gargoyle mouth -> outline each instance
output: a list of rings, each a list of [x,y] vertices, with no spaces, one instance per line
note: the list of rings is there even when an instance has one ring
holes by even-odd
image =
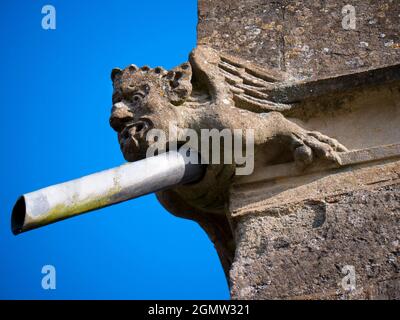
[[[127,123],[122,131],[118,135],[121,151],[123,152],[124,156],[127,161],[135,161],[141,159],[146,152],[146,135],[149,130],[153,128],[153,125],[151,121],[147,119],[140,119],[139,121]]]

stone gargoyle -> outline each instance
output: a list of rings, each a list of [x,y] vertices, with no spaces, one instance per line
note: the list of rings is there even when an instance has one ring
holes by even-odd
[[[111,126],[118,134],[118,138],[123,155],[127,161],[135,161],[144,158],[150,142],[146,141],[146,133],[153,127],[167,132],[171,121],[181,128],[199,129],[254,129],[254,145],[255,162],[260,161],[273,164],[295,161],[300,170],[312,163],[314,159],[324,159],[328,161],[340,162],[339,152],[343,152],[347,149],[335,140],[318,132],[310,132],[286,118],[283,113],[291,109],[292,105],[273,101],[270,94],[276,86],[288,79],[287,75],[280,71],[261,68],[240,59],[220,53],[206,46],[199,46],[191,52],[189,61],[169,71],[159,67],[153,69],[146,66],[139,68],[133,64],[124,69],[113,69],[112,78],[114,88],[112,113],[110,119]],[[233,165],[209,165],[203,179],[197,183],[157,193],[157,197],[167,210],[178,216],[195,220],[203,227],[215,245],[225,271],[228,272],[234,253],[234,240],[232,236],[231,223],[226,214],[228,189],[235,172]]]

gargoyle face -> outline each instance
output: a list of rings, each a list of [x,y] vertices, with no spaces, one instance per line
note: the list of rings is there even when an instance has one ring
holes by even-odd
[[[149,130],[153,128],[163,130],[167,135],[170,122],[173,121],[179,126],[182,122],[181,113],[179,109],[181,106],[190,95],[192,90],[191,79],[192,72],[190,64],[186,63],[170,71],[167,71],[160,67],[152,69],[146,66],[141,68],[131,65],[123,70],[119,69],[113,69],[111,76],[114,88],[113,97],[113,105],[110,120],[110,125],[118,134],[118,138],[123,155],[127,161],[135,161],[145,158],[147,150],[151,142],[146,141],[146,135]]]

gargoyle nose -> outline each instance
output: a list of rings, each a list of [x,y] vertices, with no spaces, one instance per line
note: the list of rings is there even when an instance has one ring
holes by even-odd
[[[135,118],[132,112],[126,104],[122,102],[117,102],[119,103],[114,104],[112,108],[112,112],[109,121],[111,126],[114,130],[118,132],[122,131],[128,122],[133,122],[131,121]]]

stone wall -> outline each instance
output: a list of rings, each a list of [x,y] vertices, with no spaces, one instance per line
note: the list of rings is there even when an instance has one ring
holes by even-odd
[[[316,164],[304,172],[298,172],[291,162],[272,166],[258,162],[252,176],[237,178],[231,187],[228,213],[235,239],[236,251],[230,274],[231,296],[238,299],[400,299],[400,84],[398,80],[392,81],[389,76],[383,83],[306,100],[298,105],[286,116],[306,129],[318,131],[337,139],[350,150],[344,153],[342,167],[330,167]],[[349,1],[219,0],[199,0],[198,43],[208,45],[220,51],[257,63],[263,68],[276,68],[289,73],[289,81],[326,78],[387,65],[394,65],[400,63],[400,7],[398,1],[350,1],[356,11],[356,30],[344,30],[342,24],[342,9]]]
[[[372,187],[366,183],[363,188],[357,188],[353,191],[332,195],[327,194],[318,199],[312,198],[302,201],[265,209],[261,213],[247,215],[238,221],[236,239],[237,247],[235,259],[230,275],[232,297],[239,299],[275,299],[280,298],[303,299],[400,299],[400,185],[398,184],[400,175],[400,165],[391,163],[380,168],[374,167],[369,169],[368,175],[382,176],[379,170],[395,171],[398,179],[385,181],[385,186]],[[356,288],[349,290],[341,285],[346,275],[344,266],[354,268],[354,282]],[[320,183],[321,189],[323,183],[333,183],[334,176],[327,176],[326,181]],[[345,173],[347,180],[349,174]]]
[[[210,45],[216,49],[246,58],[262,65],[281,69],[291,74],[296,78],[309,78],[315,76],[327,76],[337,73],[346,73],[353,70],[398,62],[400,57],[400,6],[397,0],[359,0],[355,1],[339,0],[308,0],[300,1],[278,0],[274,1],[264,0],[199,0],[198,43]],[[342,26],[342,8],[349,3],[355,7],[356,21],[356,30],[345,30]]]

